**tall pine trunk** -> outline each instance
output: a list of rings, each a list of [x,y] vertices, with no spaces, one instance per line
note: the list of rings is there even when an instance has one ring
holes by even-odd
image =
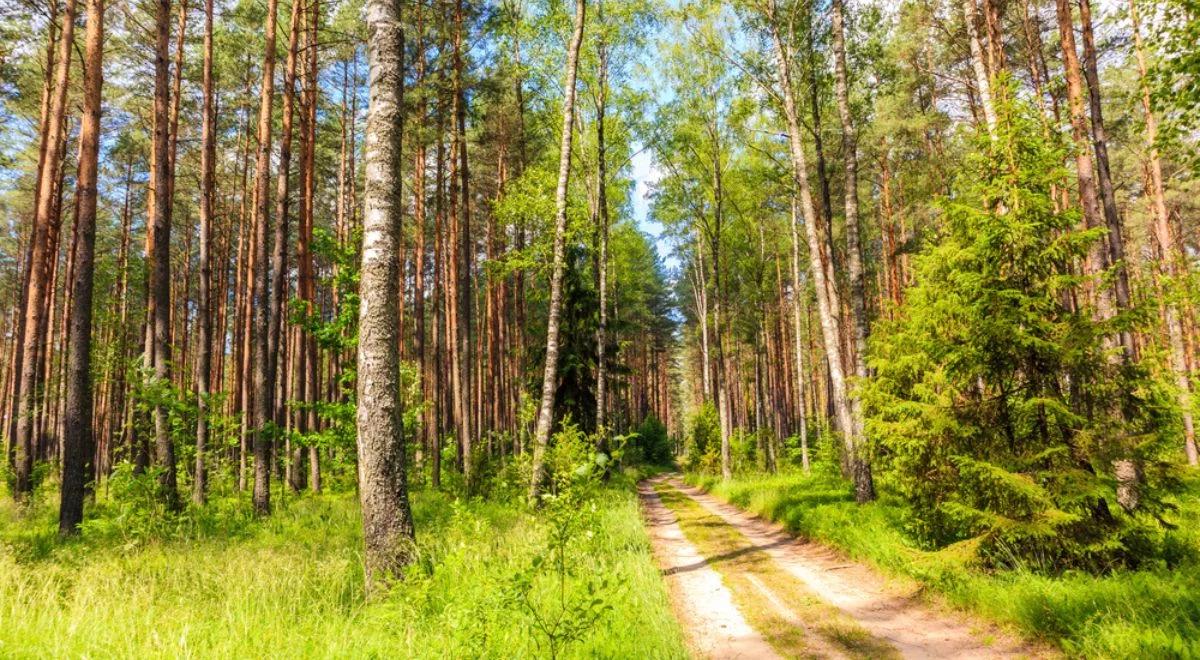
[[[85,41],[83,110],[80,133],[80,147],[76,194],[76,228],[78,239],[75,255],[75,271],[71,285],[73,309],[68,341],[70,349],[64,417],[63,460],[59,528],[60,534],[74,534],[82,521],[84,497],[89,479],[87,464],[93,443],[91,349],[93,286],[94,282],[98,160],[101,104],[104,19],[104,0],[87,0],[88,15]]]
[[[1097,68],[1097,57],[1093,33],[1090,0],[1079,0],[1082,39],[1083,43],[1083,72],[1087,84],[1097,182],[1105,224],[1108,230],[1105,242],[1108,250],[1108,263],[1116,267],[1112,285],[1117,309],[1123,311],[1131,307],[1131,295],[1127,268],[1125,263],[1124,230],[1116,202],[1109,162],[1107,134],[1103,118],[1100,85]],[[1127,329],[1121,329],[1120,340],[1126,359],[1137,359],[1137,348],[1133,333]]]
[[[788,131],[793,180],[800,199],[809,246],[811,272],[816,290],[821,329],[826,349],[832,402],[839,426],[843,433],[846,451],[849,456],[856,456],[857,440],[854,433],[855,426],[844,369],[840,312],[841,307],[832,266],[832,249],[818,226],[819,221],[814,206],[802,139],[801,125],[794,98],[790,61],[777,20],[774,3],[772,3],[771,28],[775,49],[778,76]],[[856,480],[855,486],[856,498],[859,502],[869,501],[872,496],[871,490]]]
[[[199,258],[200,277],[199,288],[199,331],[196,376],[197,412],[196,447],[193,487],[193,502],[203,505],[207,498],[207,459],[209,432],[209,392],[211,388],[213,335],[211,288],[212,274],[211,254],[216,147],[213,89],[213,26],[214,0],[204,0],[205,17],[202,74],[202,114],[200,166],[200,235]]]
[[[807,403],[805,399],[805,383],[808,377],[805,367],[801,314],[801,302],[806,296],[800,274],[800,265],[799,202],[794,194],[791,199],[791,281],[793,293],[792,304],[792,314],[796,377],[797,408],[799,420],[799,434],[801,453],[802,469],[807,474],[810,469],[810,461],[808,441],[808,426]]]
[[[277,376],[270,379],[276,384],[269,393],[273,401],[270,414],[273,422],[282,428],[285,420],[286,389],[278,386],[287,382],[288,344],[284,337],[286,331],[287,257],[289,218],[289,182],[294,132],[296,85],[298,58],[298,42],[305,5],[301,0],[295,0],[291,6],[288,45],[282,92],[281,127],[279,157],[275,198],[275,221],[269,293],[267,371]],[[288,475],[292,476],[290,461]],[[276,456],[280,449],[276,445]]]
[[[1144,115],[1150,188],[1153,211],[1153,231],[1156,247],[1160,287],[1163,279],[1176,277],[1180,269],[1178,259],[1180,252],[1170,226],[1170,219],[1165,199],[1165,190],[1162,164],[1157,145],[1158,135],[1157,118],[1153,111],[1148,80],[1148,69],[1140,29],[1140,24],[1136,0],[1130,0],[1129,9],[1139,74],[1140,99]],[[1163,296],[1164,317],[1169,339],[1170,363],[1176,377],[1177,395],[1185,431],[1184,448],[1189,465],[1195,467],[1200,464],[1200,453],[1197,449],[1192,404],[1191,376],[1185,350],[1184,332],[1180,311],[1172,296]]]
[[[252,409],[248,426],[253,436],[254,478],[252,499],[256,514],[263,515],[270,513],[271,429],[275,384],[268,348],[270,301],[268,294],[269,274],[267,240],[270,217],[271,120],[273,99],[278,0],[269,0],[265,28],[265,47],[260,98],[255,185],[255,200],[251,264],[252,290],[249,307],[251,316],[249,337],[252,354],[250,360],[251,380],[250,396]]]
[[[44,153],[39,173],[34,223],[31,235],[32,246],[27,267],[29,274],[25,297],[23,347],[15,417],[15,495],[23,500],[33,490],[32,476],[37,440],[37,413],[41,396],[39,389],[38,376],[46,343],[43,331],[47,314],[46,295],[51,286],[50,262],[55,261],[57,243],[51,236],[56,219],[56,179],[63,157],[64,141],[63,136],[76,5],[75,0],[66,0],[53,84],[50,93],[43,144]]]
[[[607,374],[606,353],[608,337],[608,286],[609,214],[607,198],[607,167],[605,133],[605,120],[607,101],[608,52],[606,42],[601,41],[598,47],[599,71],[596,125],[598,178],[597,187],[598,250],[597,271],[599,318],[597,334],[596,417],[596,429],[600,437],[600,451],[607,452]],[[603,22],[603,14],[599,13],[600,19]]]

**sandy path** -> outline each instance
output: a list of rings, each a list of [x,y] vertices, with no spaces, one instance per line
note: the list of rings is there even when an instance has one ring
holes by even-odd
[[[669,483],[733,527],[766,552],[785,570],[807,585],[812,592],[849,615],[874,636],[891,644],[906,658],[1005,658],[1038,657],[1052,654],[1014,639],[994,626],[972,620],[963,613],[943,613],[898,590],[873,569],[840,556],[827,547],[795,538],[781,527],[739,509],[684,483],[676,477],[658,477],[653,481]]]
[[[644,517],[656,559],[664,577],[676,615],[684,627],[690,645],[697,656],[717,659],[736,658],[775,658],[779,657],[761,635],[749,625],[733,603],[732,595],[723,583],[721,577],[686,539],[676,520],[674,513],[664,505],[651,484],[644,481],[637,486]]]

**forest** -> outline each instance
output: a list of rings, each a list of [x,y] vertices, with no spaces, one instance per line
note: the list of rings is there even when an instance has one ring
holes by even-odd
[[[1200,658],[1200,456],[1196,436],[1200,324],[1200,1],[1185,0],[0,0],[0,657],[837,658]]]

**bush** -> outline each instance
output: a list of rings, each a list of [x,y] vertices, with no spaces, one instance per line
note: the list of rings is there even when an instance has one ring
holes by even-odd
[[[704,402],[687,421],[687,434],[683,461],[685,470],[713,473],[720,471],[720,435],[718,415],[716,409],[711,402]]]
[[[672,461],[672,447],[666,426],[656,416],[650,415],[641,422],[631,443],[635,454],[630,456],[627,448],[626,463],[644,463],[654,465],[669,465]]]

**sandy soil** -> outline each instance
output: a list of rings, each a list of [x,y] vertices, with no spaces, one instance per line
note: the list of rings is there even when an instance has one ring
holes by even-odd
[[[697,657],[720,659],[733,658],[775,658],[779,657],[761,635],[750,626],[733,603],[732,595],[723,583],[721,577],[686,539],[673,514],[662,502],[651,484],[644,481],[638,487],[642,510],[656,559],[666,582],[676,616],[684,628],[690,646]]]
[[[812,592],[852,617],[872,635],[893,645],[904,658],[1002,658],[1043,657],[1054,654],[1008,636],[995,626],[973,620],[965,613],[940,611],[901,589],[870,567],[847,559],[823,545],[795,538],[780,526],[756,517],[686,484],[675,476],[659,476],[653,482],[666,481],[733,527],[766,552],[785,570],[807,585]],[[693,610],[710,607],[705,600],[691,600]],[[653,493],[653,483],[644,482],[639,488]],[[733,608],[726,593],[724,607]],[[691,598],[685,590],[680,596]],[[711,578],[719,584],[719,577]]]

